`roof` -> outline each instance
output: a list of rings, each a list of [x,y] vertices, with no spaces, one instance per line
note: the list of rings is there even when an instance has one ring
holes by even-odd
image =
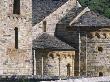
[[[46,33],[44,33],[39,36],[34,40],[33,41],[33,48],[35,49],[39,48],[38,49],[40,48],[41,49],[53,49],[57,50],[55,49],[60,50],[73,50],[74,48],[63,42],[57,38]]]
[[[61,0],[57,1],[49,0],[32,0],[32,21],[33,25],[35,25],[40,22],[46,17],[52,13],[57,9],[67,2],[69,0]]]
[[[69,26],[69,24],[77,15],[78,14],[85,8],[81,7],[77,7],[79,8],[75,7],[73,8],[60,20],[58,24],[68,24]]]
[[[99,15],[99,14],[92,11],[88,11],[90,12],[87,12],[84,14],[73,24],[71,25],[78,26],[110,26],[110,19],[107,18],[101,15]]]

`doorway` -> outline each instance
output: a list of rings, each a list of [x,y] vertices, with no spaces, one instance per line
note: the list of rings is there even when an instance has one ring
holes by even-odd
[[[67,76],[70,76],[71,69],[70,68],[71,66],[69,62],[66,66],[67,66]]]
[[[103,73],[101,72],[99,72],[99,76],[103,76]]]

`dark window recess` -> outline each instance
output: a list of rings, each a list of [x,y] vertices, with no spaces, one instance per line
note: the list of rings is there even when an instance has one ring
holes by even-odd
[[[98,47],[98,51],[102,52],[103,50],[103,48],[102,47]]]
[[[99,72],[99,76],[103,76],[103,73],[101,72]]]
[[[13,14],[20,14],[20,0],[14,0],[13,9]]]
[[[67,76],[70,76],[70,69],[71,65],[69,63],[65,66],[67,66]]]
[[[43,21],[43,32],[46,32],[46,26],[47,22],[45,21]]]
[[[19,28],[15,27],[15,48],[18,49],[18,29]]]
[[[98,36],[96,37],[100,38],[100,34],[98,33],[96,33],[95,36]]]

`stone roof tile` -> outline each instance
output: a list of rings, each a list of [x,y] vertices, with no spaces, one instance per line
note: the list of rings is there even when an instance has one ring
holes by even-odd
[[[92,11],[88,11],[90,12],[87,12],[84,14],[73,24],[71,25],[78,26],[110,26],[110,19],[107,18],[101,15],[99,15],[99,14]]]
[[[33,41],[33,48],[37,48],[46,49],[52,49],[65,50],[70,50],[68,49],[73,50],[74,48],[63,42],[57,38],[46,33],[44,33],[39,36],[34,40]]]
[[[75,8],[77,7],[73,8],[59,21],[59,24],[69,24],[77,15],[78,14],[84,9],[83,7]]]

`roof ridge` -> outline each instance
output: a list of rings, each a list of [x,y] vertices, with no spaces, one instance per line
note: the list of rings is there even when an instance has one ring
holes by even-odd
[[[88,11],[90,12],[87,12],[80,17],[77,21],[78,22],[75,22],[71,25],[76,26],[109,26],[110,24],[110,19],[102,15],[98,14],[93,11]]]
[[[91,10],[87,7],[83,9],[75,18],[71,21],[69,25],[71,26],[74,22],[78,20],[82,15]]]
[[[58,24],[60,24],[64,23],[68,24],[77,16],[75,15],[80,13],[80,11],[81,11],[85,8],[82,7],[75,7],[70,10],[69,11],[59,22]]]

